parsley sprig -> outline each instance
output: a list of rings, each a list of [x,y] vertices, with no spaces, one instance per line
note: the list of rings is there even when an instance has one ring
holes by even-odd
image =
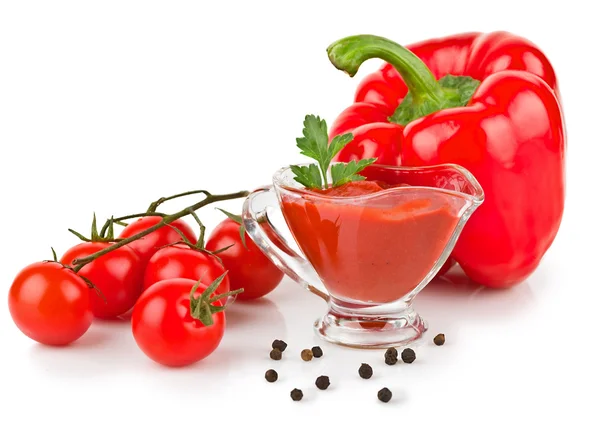
[[[297,146],[303,155],[316,160],[318,164],[312,164],[305,166],[292,165],[291,169],[295,176],[296,181],[308,188],[315,189],[328,189],[328,170],[331,174],[333,188],[354,181],[360,181],[366,178],[358,174],[362,170],[375,162],[377,158],[372,158],[346,163],[337,163],[330,167],[332,161],[342,148],[353,140],[353,135],[349,133],[335,136],[329,145],[327,125],[325,120],[316,115],[307,115],[304,120],[303,137],[297,138]]]

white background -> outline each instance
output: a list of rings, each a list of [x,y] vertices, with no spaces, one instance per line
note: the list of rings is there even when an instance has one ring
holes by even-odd
[[[1,1],[0,12],[0,163],[1,211],[0,286],[6,295],[16,273],[27,264],[50,257],[50,245],[63,252],[76,241],[67,231],[68,226],[86,232],[94,210],[100,218],[138,211],[160,196],[198,188],[227,193],[268,183],[272,172],[283,165],[303,161],[294,145],[305,113],[316,113],[332,121],[351,101],[358,79],[381,64],[373,59],[352,80],[329,65],[324,48],[336,39],[355,33],[375,33],[403,43],[465,31],[509,30],[535,41],[550,58],[558,75],[568,127],[568,195],[564,221],[558,237],[537,271],[523,284],[505,292],[479,289],[460,280],[428,286],[414,304],[431,325],[413,365],[384,366],[381,352],[352,351],[323,344],[312,334],[312,321],[325,311],[324,303],[286,279],[269,298],[246,306],[235,304],[228,313],[228,330],[218,351],[196,366],[173,371],[153,364],[136,347],[127,323],[96,323],[82,339],[68,348],[56,349],[36,345],[15,328],[5,303],[0,306],[0,429],[47,428],[73,429],[148,428],[206,428],[220,419],[226,429],[240,426],[357,428],[368,424],[375,428],[437,428],[451,426],[472,429],[543,427],[598,428],[598,260],[598,160],[600,156],[598,84],[600,30],[589,2],[455,1],[232,2],[120,1]],[[268,360],[269,345],[274,338],[284,338],[290,345],[281,363]],[[299,350],[320,343],[326,356],[306,364],[299,359]],[[356,368],[365,361],[374,365],[376,376],[367,382],[357,377]],[[314,379],[322,373],[331,376],[332,386],[324,393],[314,388]],[[392,403],[378,403],[375,392],[385,385],[394,392]],[[278,369],[281,379],[271,386],[262,377],[269,366]],[[221,219],[213,209],[199,213],[210,227]],[[445,331],[448,343],[440,348],[431,344],[432,336]],[[306,397],[299,403],[291,402],[289,390],[303,388]],[[241,201],[223,206],[239,212]]]

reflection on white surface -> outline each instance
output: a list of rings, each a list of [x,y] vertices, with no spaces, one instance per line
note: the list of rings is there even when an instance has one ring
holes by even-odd
[[[327,310],[326,303],[306,291],[286,277],[276,291],[267,297],[251,302],[235,301],[227,311],[227,326],[226,333],[217,351],[202,362],[174,372],[196,372],[196,368],[224,375],[228,373],[256,367],[259,362],[265,366],[277,364],[267,359],[273,339],[283,339],[290,344],[290,351],[286,351],[285,356],[297,353],[302,349],[318,344],[338,354],[341,361],[345,361],[353,355],[378,356],[380,351],[358,351],[324,343],[313,331],[312,323]],[[535,301],[530,287],[526,283],[511,289],[493,290],[473,285],[460,273],[453,270],[447,276],[428,285],[415,300],[415,308],[428,322],[430,329],[419,344],[425,344],[439,331],[451,332],[474,324],[483,325],[497,320],[510,321],[529,311]],[[35,344],[31,345],[29,357],[33,365],[57,377],[75,378],[106,373],[160,371],[159,375],[169,370],[151,362],[137,347],[131,334],[130,321],[126,318],[118,321],[95,321],[90,331],[69,348],[56,348]],[[246,359],[237,359],[241,350]]]
[[[483,323],[497,319],[510,319],[528,311],[535,301],[531,288],[527,282],[508,289],[491,289],[473,283],[459,270],[453,269],[442,278],[433,280],[416,298],[414,306],[423,318],[442,327],[446,327],[456,324],[471,324],[475,322]]]
[[[420,342],[412,345],[418,357],[413,364],[385,365],[381,350],[356,350],[324,343],[313,331],[312,323],[327,311],[326,303],[286,278],[274,292],[255,302],[234,302],[229,310],[225,337],[216,352],[196,365],[179,369],[165,368],[150,361],[136,346],[127,320],[118,322],[95,322],[88,333],[69,348],[52,348],[34,344],[13,330],[15,344],[13,358],[21,362],[28,375],[45,383],[33,394],[30,389],[17,391],[16,399],[38,401],[54,394],[83,408],[98,390],[110,389],[111,398],[102,402],[129,413],[125,406],[134,395],[138,403],[161,409],[164,422],[172,411],[201,407],[213,409],[221,417],[231,412],[228,405],[241,403],[246,411],[255,411],[258,416],[266,417],[270,411],[279,410],[287,414],[324,413],[346,414],[349,409],[367,407],[377,412],[377,423],[397,418],[399,411],[412,416],[432,406],[445,417],[457,416],[460,404],[476,405],[481,414],[493,414],[500,407],[532,414],[532,399],[540,398],[535,414],[555,400],[555,395],[538,390],[558,366],[552,359],[555,337],[573,333],[570,327],[563,325],[547,330],[555,315],[555,307],[562,303],[562,280],[539,271],[528,282],[507,290],[490,290],[472,284],[456,271],[426,287],[415,301],[415,307],[429,323],[429,329]],[[276,338],[285,340],[289,345],[280,362],[269,359],[271,343]],[[307,363],[300,360],[300,350],[320,344],[325,356]],[[384,406],[376,400],[376,392],[385,386],[393,392],[392,402]],[[374,368],[374,375],[369,381],[358,378],[357,369],[364,361]],[[329,375],[332,384],[326,392],[319,391],[313,384],[318,375]],[[264,372],[271,367],[279,373],[279,380],[271,385],[264,380]],[[563,386],[571,385],[571,372],[561,372],[552,378]],[[288,394],[293,388],[303,389],[304,397],[300,405],[291,401]],[[431,340],[439,332],[446,333],[446,344],[439,348]],[[574,404],[575,397],[560,400]]]

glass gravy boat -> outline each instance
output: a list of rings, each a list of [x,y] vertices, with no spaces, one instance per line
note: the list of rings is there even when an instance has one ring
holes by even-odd
[[[328,312],[314,323],[317,333],[330,342],[358,348],[384,348],[404,345],[420,338],[427,329],[426,323],[414,310],[411,304],[416,295],[428,284],[448,258],[466,222],[484,199],[483,189],[469,171],[457,165],[446,164],[426,167],[407,167],[371,166],[360,173],[369,180],[383,181],[389,188],[358,196],[331,196],[308,190],[296,182],[289,167],[277,171],[273,177],[273,186],[253,192],[245,201],[243,213],[244,226],[252,239],[273,262],[291,278],[328,302]],[[294,251],[270,221],[268,212],[279,208],[303,257]]]

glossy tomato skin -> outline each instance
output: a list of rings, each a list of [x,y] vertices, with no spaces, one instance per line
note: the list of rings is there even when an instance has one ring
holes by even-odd
[[[185,245],[173,245],[158,250],[150,259],[146,267],[144,276],[143,289],[146,290],[155,283],[166,279],[181,278],[190,279],[195,281],[202,280],[202,282],[208,285],[225,272],[223,264],[214,256],[207,253],[193,249]],[[230,282],[227,274],[222,280],[217,289],[216,294],[227,293],[230,289]]]
[[[131,243],[129,246],[136,251],[141,258],[144,265],[148,262],[154,253],[160,248],[167,245],[183,241],[178,232],[169,226],[164,226],[146,236]],[[130,224],[121,232],[119,238],[128,238],[153,226],[160,222],[162,218],[158,216],[147,216],[141,218]],[[197,239],[195,234],[191,227],[181,218],[172,222],[170,225],[180,230],[191,243],[196,243]]]
[[[237,300],[252,300],[263,296],[274,290],[283,278],[283,274],[263,253],[254,243],[249,236],[245,234],[246,249],[242,243],[239,230],[240,226],[234,220],[226,219],[219,224],[213,231],[206,245],[207,250],[215,251],[233,244],[230,248],[217,254],[221,259],[228,272],[231,290],[243,288],[243,292],[237,295]]]
[[[93,289],[89,289],[91,308],[95,316],[102,319],[112,319],[127,312],[132,308],[142,291],[143,271],[140,257],[128,245],[114,250],[84,266],[78,273],[89,280],[100,290],[106,301]],[[61,263],[69,265],[77,258],[83,258],[108,247],[112,245],[111,243],[93,242],[83,242],[69,249],[61,259]]]
[[[201,360],[209,355],[217,348],[221,341],[224,333],[226,321],[224,311],[213,314],[214,323],[210,326],[205,326],[199,321],[190,316],[190,292],[196,281],[178,278],[161,281],[153,285],[143,293],[134,307],[132,318],[132,332],[138,346],[148,357],[160,364],[171,367],[179,367],[189,365]],[[196,298],[206,289],[206,285],[201,285],[196,292]],[[220,305],[220,301],[216,301],[214,305]]]
[[[23,269],[15,278],[9,292],[9,310],[13,320],[19,329],[28,337],[42,344],[58,346],[66,345],[80,338],[89,328],[93,319],[90,303],[89,288],[83,279],[72,271],[55,262],[39,262],[30,265]]]

